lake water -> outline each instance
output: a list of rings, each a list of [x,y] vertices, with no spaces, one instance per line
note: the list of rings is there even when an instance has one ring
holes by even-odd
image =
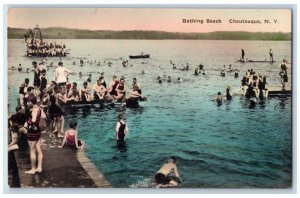
[[[113,74],[126,77],[127,83],[130,87],[134,76],[142,86],[143,95],[148,97],[148,101],[140,103],[141,107],[137,109],[122,109],[118,107],[101,109],[97,108],[73,110],[66,115],[67,120],[75,117],[79,123],[79,136],[87,144],[86,153],[114,187],[151,187],[154,180],[154,174],[171,154],[178,158],[178,167],[183,180],[182,187],[217,188],[279,188],[291,186],[292,168],[292,102],[291,97],[285,98],[271,98],[259,102],[254,109],[248,109],[249,101],[239,96],[235,96],[232,101],[223,103],[219,108],[214,102],[210,101],[218,91],[225,92],[227,84],[231,84],[234,91],[239,88],[242,76],[247,70],[252,68],[258,73],[265,74],[270,85],[280,85],[279,65],[283,58],[291,59],[291,42],[254,41],[148,40],[62,40],[71,51],[70,56],[62,59],[66,67],[75,72],[70,78],[70,82],[77,82],[80,87],[91,72],[93,84],[101,72],[105,72],[105,79],[108,84]],[[26,48],[23,40],[8,40],[8,68],[22,64],[24,68],[31,67],[31,62],[38,59],[29,58],[24,56]],[[16,103],[18,87],[23,81],[25,77],[29,77],[32,84],[33,74],[21,73],[8,69],[8,93],[9,109],[12,113]],[[127,119],[129,130],[126,149],[117,147],[115,139],[115,126],[119,112],[124,112]],[[237,63],[242,47],[245,51],[247,59],[262,60],[268,59],[268,50],[272,48],[276,63]],[[150,59],[140,60],[129,60],[131,67],[123,68],[120,58],[128,59],[128,55],[139,55],[142,51],[150,54]],[[240,70],[240,78],[234,78],[234,73],[227,73],[225,78],[220,76],[220,69],[230,64]],[[178,77],[184,79],[182,83],[169,82],[157,83],[156,78],[165,75],[170,75],[174,80]],[[178,67],[188,62],[192,69],[188,71],[173,70],[169,62],[171,59]],[[85,61],[94,60],[101,61],[102,66],[86,64],[82,67],[79,66],[79,58],[86,57]],[[201,63],[205,65],[206,75],[194,76],[193,72],[195,67]],[[51,68],[48,72],[48,78],[53,79],[55,68]],[[57,65],[59,58],[49,58],[48,63],[52,62]],[[112,67],[105,66],[103,60],[113,62]],[[81,79],[78,74],[79,70],[84,74]],[[76,60],[76,65],[71,64]],[[143,69],[145,74],[140,74]]]

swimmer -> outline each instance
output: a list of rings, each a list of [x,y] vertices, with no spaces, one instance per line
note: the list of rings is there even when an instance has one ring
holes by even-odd
[[[223,98],[221,92],[218,92],[218,95],[212,100],[216,102],[217,102],[218,105],[221,105],[223,101]]]
[[[182,180],[180,177],[176,164],[177,160],[176,157],[172,156],[168,159],[168,162],[163,165],[156,173],[155,176],[155,180],[158,185],[157,186],[158,188],[161,187],[178,186],[181,182],[182,184]]]
[[[226,74],[224,68],[221,72],[221,76],[223,76],[223,78]],[[224,66],[225,66],[225,65],[224,64]]]

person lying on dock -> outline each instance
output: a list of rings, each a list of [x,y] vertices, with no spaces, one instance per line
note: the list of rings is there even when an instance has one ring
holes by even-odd
[[[64,138],[61,146],[58,146],[58,148],[63,148],[66,143],[70,148],[78,149],[82,149],[84,146],[84,142],[80,140],[78,140],[78,136],[77,123],[76,121],[71,121],[69,125],[70,127],[70,129],[66,130]]]
[[[165,187],[172,187],[177,186],[182,183],[182,180],[179,174],[176,163],[177,161],[176,157],[172,156],[168,159],[168,162],[163,165],[156,173],[155,176],[155,180],[157,184],[156,188]]]

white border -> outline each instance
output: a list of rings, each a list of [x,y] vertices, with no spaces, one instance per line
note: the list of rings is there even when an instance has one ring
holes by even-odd
[[[131,7],[135,6],[142,7],[168,7],[170,3],[172,6],[181,7],[202,6],[210,8],[217,7],[226,7],[230,8],[235,7],[241,7],[246,6],[250,8],[256,7],[260,8],[269,7],[276,7],[280,8],[289,4],[294,4],[293,17],[293,61],[294,65],[293,76],[293,143],[293,166],[297,165],[296,159],[299,159],[298,155],[296,142],[299,142],[299,136],[297,136],[297,126],[296,124],[298,120],[297,113],[298,108],[297,101],[298,95],[297,76],[299,76],[296,57],[299,55],[297,48],[299,42],[296,36],[299,25],[299,20],[297,20],[297,16],[298,0],[255,0],[249,1],[227,0],[226,2],[221,0],[212,0],[202,3],[195,0],[178,1],[166,0],[161,3],[161,0],[145,1],[130,0],[125,2],[120,0],[113,0],[105,2],[100,2],[96,0],[87,0],[77,3],[73,1],[52,0],[46,0],[42,2],[37,0],[30,0],[25,2],[30,4],[25,4],[23,0],[5,0],[2,2],[1,19],[1,37],[3,44],[0,51],[3,68],[6,68],[6,51],[7,47],[5,39],[6,27],[4,5],[9,4],[13,6],[27,7],[31,7],[31,4],[47,5],[49,7],[66,7],[71,5],[76,7],[83,6],[91,7],[96,6],[100,3],[103,5],[110,5],[113,7]],[[105,193],[105,197],[111,197],[113,193],[123,197],[121,194],[126,193],[126,197],[139,196],[152,197],[158,193],[163,196],[167,196],[166,193],[173,193],[169,196],[181,197],[186,195],[182,195],[187,193],[189,197],[197,197],[205,195],[205,197],[210,197],[218,195],[224,197],[246,197],[253,196],[257,197],[257,193],[264,197],[268,194],[272,194],[271,197],[296,197],[299,184],[294,182],[299,180],[295,172],[293,172],[293,191],[288,192],[285,190],[276,189],[272,190],[243,190],[245,189],[237,190],[205,189],[200,189],[166,190],[130,189],[116,189],[100,191],[101,189],[95,191],[92,189],[87,190],[83,189],[69,190],[65,191],[64,189],[55,191],[55,193],[68,193],[73,194],[72,197],[82,197],[84,193],[91,197],[99,197],[99,195],[89,193]],[[0,117],[0,126],[7,129],[7,122],[4,121],[4,116],[7,111],[7,103],[6,98],[7,90],[7,80],[6,69],[1,69],[1,74],[3,81],[0,86],[2,98],[0,95],[0,105],[3,106]],[[42,196],[37,194],[29,195],[25,195],[22,193],[31,193],[36,190],[26,190],[27,192],[17,190],[19,194],[4,194],[3,189],[2,189],[2,197],[30,196],[31,197]],[[3,150],[0,149],[1,169],[1,178],[7,176],[4,171],[3,163],[8,163],[3,159],[6,159]],[[42,194],[43,197],[58,196],[56,195]],[[3,182],[6,182],[5,178],[1,180],[0,185],[3,188]],[[38,191],[41,193],[54,193],[52,190],[48,192]],[[142,194],[144,193],[155,193],[152,195]],[[287,195],[284,193],[296,193]],[[201,193],[203,195],[192,195]],[[129,195],[127,194],[134,193],[134,195]],[[2,146],[5,148],[6,144]],[[179,196],[175,194],[180,193]]]

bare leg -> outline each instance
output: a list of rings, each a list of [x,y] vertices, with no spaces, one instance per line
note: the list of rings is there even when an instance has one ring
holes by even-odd
[[[58,118],[58,137],[64,137],[64,116],[61,116],[59,120]]]
[[[28,141],[28,142],[30,149],[30,154],[31,166],[31,170],[24,172],[27,174],[35,174],[36,168],[36,163],[35,165],[36,161],[36,141]]]
[[[38,156],[38,165],[36,171],[37,172],[42,172],[42,165],[43,155],[41,145],[41,139],[39,139],[36,144],[36,148]]]

